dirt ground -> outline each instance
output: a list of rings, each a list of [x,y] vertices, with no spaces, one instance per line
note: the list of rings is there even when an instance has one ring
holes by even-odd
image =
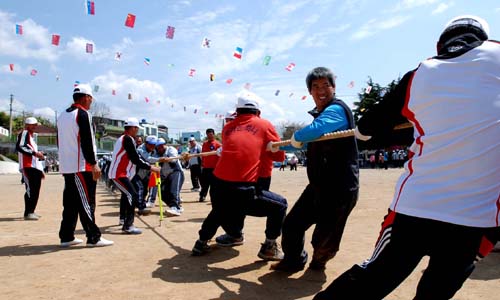
[[[135,236],[122,234],[118,225],[118,204],[119,194],[111,194],[101,184],[98,188],[96,218],[105,238],[114,240],[115,246],[100,248],[90,248],[80,246],[63,249],[59,247],[58,230],[61,219],[63,179],[59,174],[49,174],[43,182],[39,204],[36,212],[43,217],[38,221],[24,221],[22,217],[24,187],[20,183],[20,175],[0,175],[0,283],[0,299],[66,299],[79,297],[93,299],[309,299],[345,270],[369,257],[378,233],[382,219],[391,200],[395,182],[402,169],[362,170],[360,198],[347,224],[340,251],[335,259],[329,262],[325,272],[306,270],[289,276],[269,269],[271,263],[261,261],[256,255],[263,240],[265,220],[248,216],[245,227],[245,245],[233,248],[219,248],[215,246],[211,254],[194,258],[190,254],[202,221],[210,209],[210,203],[198,203],[198,194],[190,191],[191,185],[188,171],[182,194],[185,211],[181,217],[167,218],[159,225],[159,206],[148,216],[137,217],[135,225],[143,230],[143,234]],[[467,300],[480,299],[491,300],[500,298],[500,254],[493,253],[478,264],[474,272],[454,299]],[[274,171],[271,190],[281,194],[287,198],[291,207],[306,185],[307,180],[304,168],[299,167],[298,171]],[[386,299],[392,300],[413,298],[416,285],[426,263],[424,259],[410,277]],[[78,223],[76,236],[85,240],[84,232]],[[306,246],[311,254],[310,238],[312,230],[308,230]]]

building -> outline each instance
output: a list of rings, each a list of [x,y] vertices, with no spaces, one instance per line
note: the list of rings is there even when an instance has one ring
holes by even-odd
[[[181,133],[181,138],[180,143],[183,144],[187,144],[190,137],[194,137],[196,141],[201,141],[201,135],[200,131],[195,131],[197,132],[185,132]]]

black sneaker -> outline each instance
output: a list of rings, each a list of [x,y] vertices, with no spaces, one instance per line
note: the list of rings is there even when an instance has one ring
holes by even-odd
[[[200,256],[210,252],[211,249],[207,241],[205,241],[197,240],[192,250],[192,255],[195,256]]]
[[[204,202],[206,198],[204,196],[200,196],[199,201],[200,202]]]
[[[320,271],[325,270],[326,266],[326,262],[318,261],[320,260],[314,260],[314,259],[310,262],[309,267],[309,269],[314,270]]]
[[[228,247],[236,246],[241,245],[244,243],[244,239],[243,235],[240,237],[239,238],[235,238],[231,236],[228,234],[225,234],[221,235],[216,238],[216,242],[219,246]]]
[[[262,245],[258,254],[258,257],[264,259],[264,260],[275,261],[279,261],[283,259],[284,255],[279,246],[277,242],[273,242],[271,243],[262,243]]]

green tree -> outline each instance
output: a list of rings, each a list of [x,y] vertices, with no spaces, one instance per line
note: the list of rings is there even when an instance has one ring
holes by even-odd
[[[9,128],[9,122],[10,118],[8,114],[2,111],[1,113],[0,111],[0,126],[1,126],[7,129]]]

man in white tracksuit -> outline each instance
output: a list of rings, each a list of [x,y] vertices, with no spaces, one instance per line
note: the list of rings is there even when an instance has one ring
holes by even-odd
[[[382,299],[391,292],[411,273],[424,256],[430,256],[429,263],[419,282],[414,300],[429,299],[451,299],[473,271],[475,259],[485,256],[495,244],[484,237],[499,229],[500,220],[500,42],[488,40],[489,31],[488,24],[477,16],[462,16],[453,19],[447,24],[437,44],[438,55],[423,62],[403,77],[393,93],[389,94],[359,120],[356,130],[359,139],[389,135],[398,121],[405,119],[414,125],[414,138],[409,160],[405,165],[405,169],[396,186],[394,198],[384,222],[372,257],[342,274],[322,292],[316,295],[314,299]]]

